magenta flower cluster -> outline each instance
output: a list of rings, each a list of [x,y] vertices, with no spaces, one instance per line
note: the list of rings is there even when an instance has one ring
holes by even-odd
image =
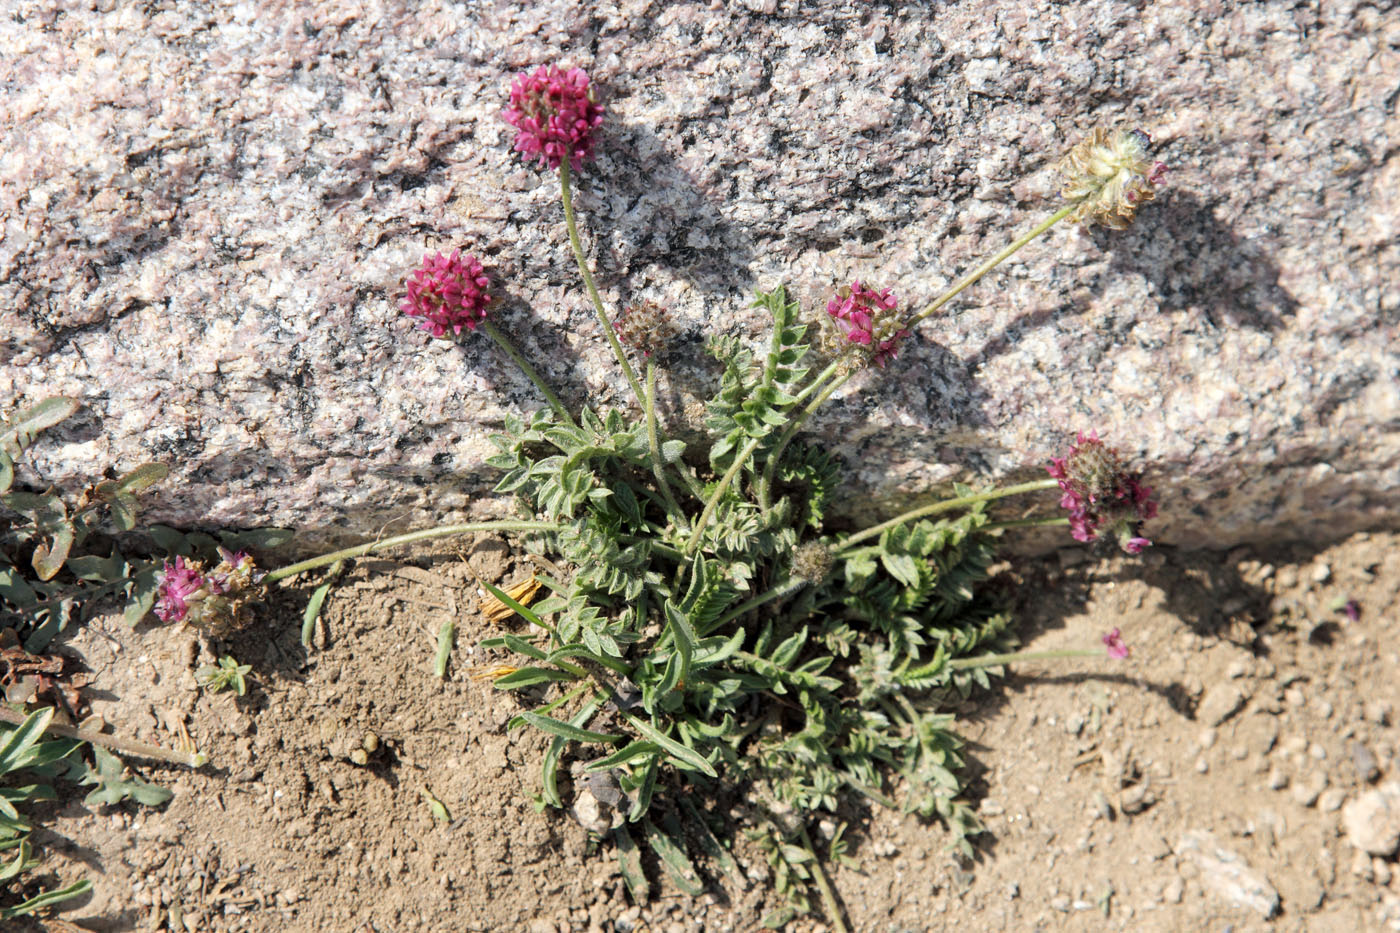
[[[839,292],[828,304],[827,311],[843,332],[847,343],[863,347],[873,363],[882,368],[896,356],[899,342],[910,334],[896,311],[897,302],[890,289],[878,291],[865,287],[858,280]]]
[[[534,156],[552,169],[558,169],[567,157],[572,170],[579,171],[583,160],[593,158],[593,132],[603,121],[604,108],[594,102],[589,92],[589,78],[580,68],[566,70],[551,64],[517,76],[511,85],[510,104],[503,114],[504,120],[518,130],[513,148],[528,159]]]
[[[206,574],[198,561],[188,562],[178,555],[173,562],[166,561],[157,582],[157,598],[154,608],[155,615],[163,622],[204,621],[207,616],[227,605],[227,600],[220,599],[247,587],[258,579],[251,556],[242,551],[232,552],[219,548],[221,563]]]
[[[1081,431],[1065,458],[1052,458],[1048,471],[1064,493],[1059,504],[1069,512],[1070,526],[1074,539],[1085,542],[1093,541],[1101,534],[1112,534],[1127,553],[1137,554],[1152,542],[1139,534],[1141,523],[1156,516],[1157,504],[1151,497],[1151,488],[1143,485],[1139,474],[1128,472],[1115,449],[1106,446],[1092,430],[1087,436]]]
[[[493,300],[487,291],[489,281],[480,262],[470,255],[463,258],[457,249],[449,257],[439,253],[433,256],[425,256],[422,264],[409,278],[406,284],[407,294],[401,303],[401,309],[407,316],[424,318],[420,328],[431,332],[434,337],[444,337],[449,330],[456,336],[464,329],[472,330],[487,317],[486,306]]]

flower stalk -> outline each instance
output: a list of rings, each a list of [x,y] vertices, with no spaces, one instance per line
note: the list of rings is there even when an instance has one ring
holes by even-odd
[[[576,423],[567,409],[537,371],[499,329],[489,321],[483,321],[480,326],[502,351],[514,361],[524,374],[544,396],[551,407],[566,424],[577,427]]]
[[[646,397],[608,316],[582,248],[573,205],[569,160],[565,159],[558,167],[563,208],[570,245],[590,299],[603,329],[604,335],[612,349],[639,404],[645,408]]]
[[[987,502],[1020,494],[1054,488],[1058,485],[1057,481],[1050,479],[1032,481],[975,494],[944,500],[906,512],[889,520],[848,536],[837,545],[834,552],[841,554],[863,541],[878,537],[889,529],[920,518],[972,505],[981,502]]]
[[[566,526],[558,524],[534,521],[511,521],[507,520],[444,525],[408,533],[340,550],[309,559],[268,572],[261,580],[266,584],[271,584],[303,572],[330,565],[338,561],[356,558],[395,547],[435,538],[477,532],[555,532],[564,530]]]

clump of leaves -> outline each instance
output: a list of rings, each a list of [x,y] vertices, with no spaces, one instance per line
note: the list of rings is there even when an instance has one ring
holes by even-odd
[[[99,599],[118,596],[126,599],[125,615],[132,624],[148,613],[155,599],[159,561],[125,556],[113,536],[136,529],[138,495],[168,475],[167,466],[151,462],[88,486],[71,502],[55,491],[31,492],[13,489],[16,462],[42,431],[63,422],[80,408],[75,398],[48,398],[13,415],[0,431],[0,628],[13,628],[24,636],[24,647],[38,653],[84,609],[93,607]]]
[[[225,655],[219,658],[217,664],[201,666],[195,673],[196,682],[210,692],[217,692],[231,687],[239,697],[245,696],[247,691],[247,676],[251,671],[251,665],[240,665],[234,657]]]
[[[68,766],[67,760],[83,743],[79,741],[63,740],[43,741],[42,737],[53,715],[53,709],[42,709],[30,715],[18,726],[0,725],[0,853],[13,852],[13,859],[0,854],[0,897],[7,901],[6,891],[17,891],[20,876],[38,864],[28,838],[32,826],[19,810],[19,806],[35,801],[55,799],[55,791],[49,783],[32,783],[33,779],[51,780]],[[83,880],[56,890],[40,893],[11,904],[0,903],[0,919],[13,919],[82,894],[91,888],[91,881]]]

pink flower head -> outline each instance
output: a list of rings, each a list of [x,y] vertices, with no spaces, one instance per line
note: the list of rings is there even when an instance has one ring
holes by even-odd
[[[896,356],[898,343],[910,333],[896,309],[897,302],[890,289],[878,291],[864,287],[858,279],[848,287],[842,288],[828,304],[826,311],[834,320],[844,336],[846,344],[861,347],[872,363],[882,368]]]
[[[401,303],[401,310],[408,316],[425,318],[419,328],[433,332],[433,337],[444,337],[449,329],[459,335],[464,327],[473,331],[478,323],[486,319],[486,307],[493,299],[487,292],[489,281],[480,262],[470,255],[462,258],[458,249],[448,256],[438,253],[434,256],[425,256],[422,264],[406,281],[407,294]]]
[[[154,610],[158,618],[165,622],[178,622],[184,619],[192,603],[196,603],[212,592],[216,594],[220,590],[205,579],[198,564],[186,564],[182,557],[177,556],[173,562],[165,561],[157,586],[157,599]]]
[[[1108,633],[1102,636],[1102,641],[1106,648],[1108,656],[1115,659],[1125,659],[1130,655],[1131,650],[1122,637],[1120,630],[1115,627]]]
[[[541,163],[557,170],[567,156],[572,170],[579,171],[583,160],[593,158],[593,132],[602,122],[605,109],[594,102],[589,91],[589,79],[583,70],[575,67],[566,71],[552,64],[516,76],[511,86],[509,107],[503,113],[504,120],[518,130],[513,148],[528,159],[537,154]]]
[[[1137,554],[1153,542],[1139,534],[1141,523],[1156,516],[1158,505],[1151,497],[1151,488],[1142,484],[1140,475],[1127,470],[1116,450],[1106,446],[1092,430],[1087,436],[1081,431],[1066,457],[1052,458],[1047,470],[1062,490],[1060,506],[1069,512],[1069,523],[1072,535],[1076,540],[1087,542],[1095,540],[1102,531],[1112,534],[1127,553]]]
[[[1358,622],[1360,618],[1361,612],[1360,606],[1357,600],[1353,599],[1348,599],[1338,610],[1345,614],[1349,621],[1354,622]]]

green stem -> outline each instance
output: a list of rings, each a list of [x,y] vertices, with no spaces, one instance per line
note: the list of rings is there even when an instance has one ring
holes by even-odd
[[[995,267],[1037,237],[1052,227],[1075,209],[1075,205],[1068,205],[1055,212],[975,269],[929,306],[909,321],[910,329],[935,312],[966,288],[974,284]]]
[[[439,537],[482,531],[562,531],[567,527],[559,524],[530,521],[490,521],[438,526],[364,544],[326,554],[271,571],[262,578],[262,582],[270,584],[302,572],[328,565],[340,560],[351,559],[398,546]]]
[[[1085,657],[1106,657],[1104,650],[1066,649],[1064,650],[1033,652],[1016,652],[993,655],[955,659],[948,662],[948,668],[955,670],[974,669],[1001,666],[1012,663]]]
[[[816,884],[820,893],[827,918],[837,933],[849,933],[840,908],[813,846],[811,839],[804,823],[799,823],[799,832],[803,846],[811,857],[809,864],[813,880]]]
[[[542,393],[551,406],[564,422],[571,426],[577,426],[570,414],[557,396],[534,368],[496,326],[491,321],[483,321],[480,326],[517,365]]]
[[[803,389],[795,396],[790,404],[794,405],[799,404],[821,386],[825,381],[833,376],[846,361],[844,357],[833,361],[824,369]]]
[[[993,523],[987,524],[978,530],[982,532],[992,532],[1015,528],[1030,527],[1040,527],[1065,526],[1069,525],[1069,519],[1065,517],[1045,517],[1041,518],[1031,518]]]
[[[82,730],[51,722],[44,728],[44,733],[68,739],[87,742],[127,754],[149,759],[181,764],[193,768],[202,767],[208,760],[207,756],[197,751],[178,751],[135,740]],[[5,706],[0,706],[0,721],[21,726],[27,717]]]
[[[572,200],[569,159],[567,153],[559,168],[563,206],[570,244],[589,295],[602,326],[604,335],[612,348],[627,380],[633,391],[639,404],[645,406],[646,400],[643,390],[609,319],[583,251],[578,231]]]
[[[762,438],[754,438],[737,454],[733,463],[727,472],[722,476],[706,504],[702,513],[693,530],[684,550],[684,556],[689,557],[699,545],[702,533],[712,518],[718,503],[729,485],[762,441]]]
[[[722,617],[717,621],[698,633],[702,637],[721,629],[730,622],[771,601],[783,598],[800,589],[811,581],[798,577],[790,580],[750,599]]]
[[[647,434],[653,471],[660,491],[666,503],[668,511],[679,527],[684,523],[685,517],[674,495],[670,484],[665,475],[656,425],[656,367],[653,361],[648,360],[646,371],[646,390],[644,402]]]
[[[1057,487],[1058,480],[1047,478],[981,493],[945,500],[907,512],[889,520],[856,533],[843,540],[835,550],[838,555],[857,543],[880,535],[886,530],[916,519],[986,501],[991,501],[1028,492]]]
[[[844,375],[837,375],[830,384],[819,393],[796,418],[791,421],[768,458],[758,487],[760,508],[766,511],[770,507],[771,489],[782,454],[788,445],[815,411],[852,377],[853,372],[849,372]],[[832,365],[818,377],[819,380],[826,377],[836,364]]]

